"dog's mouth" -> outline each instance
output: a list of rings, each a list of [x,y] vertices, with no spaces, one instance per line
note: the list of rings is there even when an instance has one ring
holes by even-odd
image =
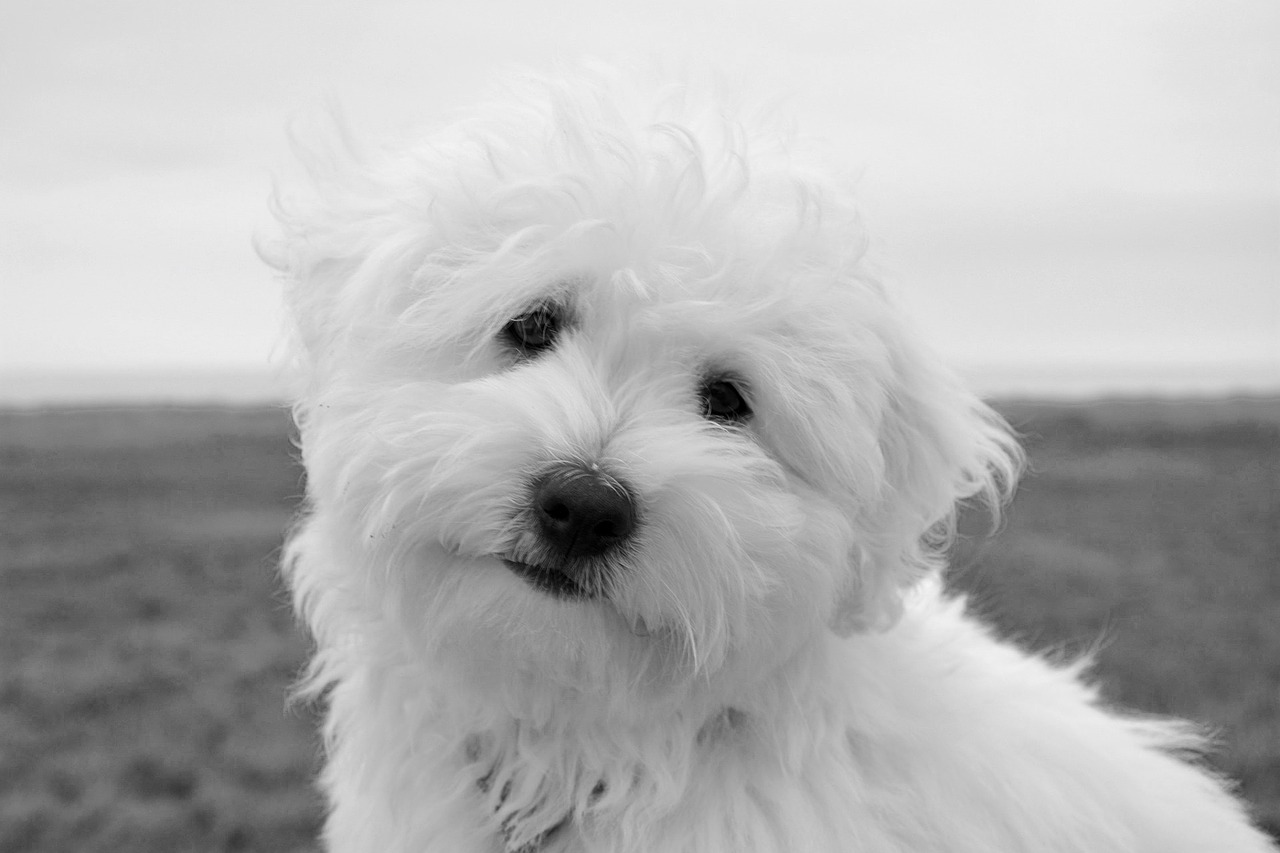
[[[585,599],[597,597],[600,592],[590,588],[559,568],[523,562],[503,556],[501,560],[508,569],[535,589],[557,598],[568,599]]]

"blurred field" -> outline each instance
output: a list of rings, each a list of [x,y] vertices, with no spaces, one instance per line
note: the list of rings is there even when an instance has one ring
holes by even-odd
[[[291,619],[275,575],[276,552],[302,489],[285,413],[273,410],[131,410],[0,414],[0,774],[0,851],[312,851],[320,807],[309,786],[318,747],[307,711],[285,709],[285,691],[307,648]],[[1070,655],[1098,647],[1099,673],[1111,698],[1141,708],[1196,717],[1217,727],[1222,741],[1215,763],[1235,778],[1273,833],[1280,825],[1280,400],[1210,404],[1007,405],[1003,409],[1026,436],[1033,468],[999,534],[986,538],[981,518],[966,519],[952,577],[1007,632],[1036,647]]]

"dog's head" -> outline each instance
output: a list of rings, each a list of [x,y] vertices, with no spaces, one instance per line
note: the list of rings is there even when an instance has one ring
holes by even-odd
[[[317,621],[382,622],[429,654],[466,660],[479,681],[489,666],[509,685],[523,677],[581,687],[763,671],[823,631],[873,630],[893,622],[902,592],[935,565],[938,540],[962,498],[1011,486],[1018,453],[1001,422],[933,360],[862,265],[864,237],[847,189],[791,152],[788,142],[674,86],[646,99],[614,75],[527,84],[507,100],[400,152],[314,166],[319,188],[309,204],[286,202],[276,262],[287,275],[307,384],[297,407],[312,510],[296,580]]]

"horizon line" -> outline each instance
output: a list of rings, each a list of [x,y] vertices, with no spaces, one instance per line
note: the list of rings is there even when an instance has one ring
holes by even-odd
[[[283,404],[293,396],[289,390],[297,376],[284,368],[241,366],[192,365],[180,367],[112,368],[34,368],[0,369],[0,406],[22,408],[71,405],[200,404]],[[1280,364],[1263,361],[1185,364],[1151,363],[1083,364],[1079,362],[1009,363],[973,363],[956,365],[955,370],[979,396],[998,398],[1080,399],[1114,397],[1194,398],[1280,395]]]

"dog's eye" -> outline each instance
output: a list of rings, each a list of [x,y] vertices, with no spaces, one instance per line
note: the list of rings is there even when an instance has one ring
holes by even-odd
[[[533,309],[509,321],[503,328],[503,337],[523,355],[529,356],[536,355],[553,347],[561,331],[562,321],[554,309],[545,306]]]
[[[703,416],[710,420],[728,423],[742,423],[751,417],[752,410],[735,384],[727,379],[714,379],[706,382],[702,387],[701,398],[703,405]]]

